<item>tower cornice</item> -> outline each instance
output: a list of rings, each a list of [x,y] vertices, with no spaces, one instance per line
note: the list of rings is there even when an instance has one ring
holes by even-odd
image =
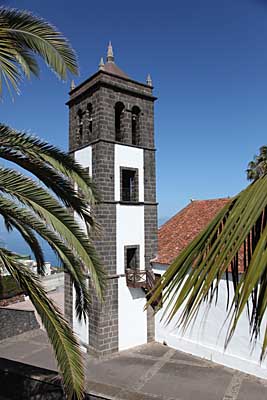
[[[79,147],[75,147],[75,149],[71,149],[69,150],[69,154],[73,154],[77,151],[94,145],[100,142],[113,144],[114,145],[118,145],[140,149],[153,152],[155,152],[158,150],[154,147],[150,147],[134,145],[128,143],[118,142],[114,140],[110,140],[101,138],[98,138],[94,140],[83,145],[77,146]]]
[[[152,91],[153,91],[153,87],[144,83],[139,82],[131,79],[115,75],[105,71],[99,70],[94,74],[69,92],[70,98],[66,104],[68,105],[74,101],[77,98],[96,86],[103,86],[107,85],[110,87],[118,87],[122,91],[133,94],[139,97],[144,97],[153,101],[157,100],[157,97],[153,96]],[[106,79],[110,77],[112,79]]]

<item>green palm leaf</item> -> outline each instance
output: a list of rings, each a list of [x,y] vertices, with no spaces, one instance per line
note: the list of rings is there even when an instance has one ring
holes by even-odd
[[[37,272],[42,275],[44,274],[44,264],[45,262],[43,252],[41,247],[32,229],[27,226],[24,221],[21,223],[15,218],[9,215],[5,214],[1,213],[1,210],[0,212],[4,218],[5,225],[8,231],[10,231],[14,228],[19,232],[24,240],[28,245],[31,251],[32,251],[37,263]]]
[[[86,171],[67,154],[40,140],[0,124],[0,157],[11,162],[29,172],[40,180],[41,185],[10,169],[0,168],[0,214],[4,219],[7,229],[16,229],[30,247],[36,258],[39,271],[42,272],[44,261],[42,249],[35,234],[45,239],[62,262],[65,270],[69,275],[77,293],[75,308],[79,319],[86,318],[89,309],[90,297],[85,281],[85,275],[88,271],[99,297],[102,297],[105,275],[89,236],[94,232],[90,228],[96,225],[90,208],[98,198],[95,188]],[[12,88],[19,93],[19,84],[23,77],[38,76],[39,69],[35,56],[40,56],[53,71],[62,79],[66,79],[68,73],[78,74],[77,60],[74,52],[64,37],[52,25],[28,12],[0,7],[0,95],[4,82],[12,96]],[[47,298],[38,278],[31,275],[29,271],[19,263],[17,255],[0,248],[0,268],[5,266],[27,292],[41,317],[55,351],[59,366],[63,376],[65,389],[69,398],[82,398],[84,379],[83,367],[77,342],[66,322],[53,304]],[[74,212],[85,224],[87,230],[83,231],[73,217]],[[42,185],[46,186],[48,190],[44,189]]]
[[[38,277],[31,273],[28,268],[18,262],[19,256],[0,247],[0,262],[17,281],[21,288],[26,291],[41,318],[43,324],[47,332],[54,349],[59,368],[63,376],[65,389],[69,399],[72,399],[75,393],[77,399],[82,399],[84,390],[84,374],[81,354],[79,349],[79,345],[69,326],[53,302],[47,297]]]
[[[21,48],[16,54],[15,56],[17,61],[21,68],[25,76],[29,79],[30,79],[31,74],[38,76],[39,74],[39,68],[37,63],[33,55],[28,51],[23,48]]]
[[[184,307],[178,323],[185,329],[194,319],[202,303],[206,301],[212,301],[218,294],[220,280],[225,276],[228,284],[229,278],[229,267],[231,266],[235,295],[232,299],[228,291],[229,315],[229,331],[226,340],[226,345],[232,337],[240,317],[248,303],[250,304],[250,313],[251,339],[256,340],[259,335],[263,317],[266,312],[267,302],[267,228],[266,224],[267,216],[267,175],[264,174],[228,203],[188,247],[183,250],[170,266],[159,282],[153,295],[147,304],[151,304],[162,292],[163,300],[167,305],[163,316],[169,323],[181,307]],[[267,325],[265,329],[261,357],[266,356],[267,346]],[[242,257],[238,259],[238,254],[242,250]],[[240,267],[243,272],[240,277]]]
[[[95,188],[85,171],[66,154],[40,141],[1,125],[0,130],[0,157],[12,162],[35,174],[50,190],[49,192],[30,178],[7,168],[0,168],[0,213],[4,218],[8,226],[17,229],[33,251],[40,265],[44,262],[41,258],[41,250],[35,240],[34,232],[44,238],[61,260],[65,269],[69,274],[77,294],[75,308],[78,318],[87,318],[90,302],[90,295],[85,280],[86,270],[95,286],[98,294],[102,298],[105,274],[87,232],[83,231],[74,219],[73,214],[63,208],[62,203],[69,207],[86,222],[87,226],[91,226],[94,222],[89,208],[94,201]],[[81,181],[84,188],[83,195],[73,190],[73,185],[80,186],[76,183]],[[66,348],[61,349],[63,359],[65,351],[76,351],[75,346],[70,350]],[[61,344],[52,342],[53,346],[61,346]],[[54,197],[53,193],[62,201],[60,202]],[[49,329],[53,331],[53,324]],[[74,379],[81,379],[81,375]],[[66,385],[67,391],[71,389]],[[61,351],[57,347],[55,351]],[[62,375],[66,381],[66,376]],[[77,391],[77,396],[81,395]],[[59,161],[54,158],[58,157]]]
[[[62,205],[66,205],[90,227],[94,225],[94,221],[90,208],[95,201],[97,193],[87,172],[69,156],[63,152],[34,137],[16,131],[0,124],[0,157],[12,162],[30,172],[40,179],[51,191],[46,190],[31,179],[10,169],[0,168],[0,190],[3,194],[0,198],[0,214],[4,217],[8,224],[19,231],[33,251],[37,260],[40,255],[40,250],[34,239],[34,231],[46,241],[61,260],[65,269],[69,274],[76,291],[76,297],[75,310],[79,319],[87,317],[90,303],[90,296],[85,281],[86,270],[88,271],[100,297],[103,291],[105,274],[88,235],[79,226],[70,212],[64,209]],[[80,189],[79,193],[73,189],[74,185]],[[56,200],[52,193],[56,195],[60,201]]]
[[[34,160],[34,162],[40,162],[48,167],[52,167],[52,171],[57,172],[69,179],[79,187],[86,197],[87,202],[91,204],[99,200],[99,196],[94,184],[89,176],[87,171],[82,168],[75,160],[67,154],[53,146],[37,138],[15,130],[0,123],[0,151],[3,156],[12,150],[12,155],[16,155],[27,159],[26,168],[29,169],[28,160]]]
[[[86,317],[86,313],[88,313],[90,301],[90,295],[85,284],[85,277],[82,268],[80,267],[81,263],[80,259],[76,256],[73,251],[59,235],[41,219],[27,208],[21,208],[15,203],[11,199],[0,197],[0,214],[6,219],[13,219],[18,224],[20,224],[33,230],[39,234],[50,246],[62,261],[66,271],[68,272],[76,290],[77,297],[76,300],[76,310],[78,318]]]
[[[81,192],[78,196],[77,190],[74,190],[73,183],[68,179],[67,179],[60,173],[40,160],[27,155],[22,155],[18,152],[10,148],[4,148],[0,146],[0,157],[4,159],[12,162],[35,175],[40,181],[44,183],[46,187],[50,189],[55,193],[65,206],[70,208],[77,213],[77,215],[85,219],[85,222],[89,224],[91,227],[95,226],[95,221],[89,207],[90,204],[85,197],[81,197]]]
[[[77,60],[74,52],[67,41],[57,29],[43,19],[25,11],[0,7],[0,59],[0,94],[2,91],[2,82],[4,79],[10,91],[10,83],[18,93],[18,86],[23,74],[29,78],[31,74],[38,76],[39,69],[35,59],[36,55],[41,56],[49,67],[62,79],[66,79],[68,71],[73,74],[78,74],[78,69]]]
[[[0,15],[0,93],[2,93],[3,79],[7,84],[8,89],[10,89],[9,81],[13,85],[14,89],[18,92],[18,86],[20,78],[20,74],[19,71],[14,63],[17,54],[12,40],[10,36],[7,32],[8,26],[5,21]]]
[[[103,288],[103,279],[104,273],[101,265],[93,250],[93,247],[83,231],[70,213],[62,207],[54,197],[48,192],[31,179],[26,177],[19,173],[6,168],[0,168],[0,191],[8,194],[15,198],[26,206],[28,206],[48,224],[53,227],[77,255],[80,259],[84,268],[84,272],[89,271],[91,278],[97,294],[101,297]]]

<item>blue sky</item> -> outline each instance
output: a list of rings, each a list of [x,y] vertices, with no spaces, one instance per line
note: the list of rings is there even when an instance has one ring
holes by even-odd
[[[80,77],[74,79],[78,84],[96,71],[101,56],[105,56],[108,41],[112,39],[116,63],[132,78],[144,82],[148,71],[152,76],[155,95],[159,97],[155,109],[155,129],[157,152],[157,194],[160,218],[168,217],[187,204],[191,198],[200,199],[230,196],[240,191],[246,185],[245,168],[260,146],[267,143],[267,0],[182,0],[158,2],[144,1],[125,2],[120,0],[95,2],[82,0],[74,2],[59,0],[9,0],[1,4],[30,10],[54,24],[67,36],[78,55],[80,67]],[[41,63],[41,78],[25,82],[21,87],[22,94],[13,103],[6,92],[1,106],[1,120],[19,129],[27,129],[64,149],[68,149],[68,110],[66,106],[70,82],[62,83]]]

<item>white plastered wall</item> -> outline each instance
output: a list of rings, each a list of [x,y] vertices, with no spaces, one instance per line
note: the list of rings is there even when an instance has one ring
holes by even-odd
[[[123,350],[135,346],[143,344],[147,342],[147,325],[146,312],[144,312],[145,301],[145,294],[142,289],[134,289],[126,287],[126,281],[125,277],[120,277],[118,283],[118,308],[119,315],[118,319],[119,331],[119,350]],[[116,204],[116,226],[117,274],[125,274],[124,246],[138,245],[140,254],[140,269],[145,269],[144,252],[144,205],[128,205]],[[143,150],[127,146],[115,145],[115,200],[120,201],[120,167],[138,168],[139,194],[139,200],[141,203],[144,199],[144,183],[143,172],[144,168],[143,159]]]
[[[194,324],[183,334],[181,330],[176,325],[182,310],[177,315],[170,324],[166,326],[163,321],[160,321],[164,308],[156,314],[155,327],[155,339],[161,343],[164,341],[170,346],[177,349],[224,365],[263,378],[267,379],[267,359],[260,365],[260,354],[263,337],[257,341],[254,348],[250,343],[249,326],[246,312],[242,315],[234,335],[225,351],[224,346],[227,331],[228,323],[225,323],[226,315],[227,287],[225,279],[220,282],[219,295],[217,305],[213,303],[210,307],[208,313],[206,305],[201,306],[198,316]],[[168,266],[164,266],[155,264],[153,267],[154,272],[162,274]],[[267,320],[266,316],[262,326],[265,328]],[[233,291],[231,282],[229,290]]]
[[[138,169],[139,195],[139,202],[144,202],[144,155],[142,149],[133,147],[120,145],[116,144],[115,147],[114,162],[115,160],[115,168],[114,173],[115,177],[114,182],[115,180],[115,201],[120,201],[120,167],[133,168]]]
[[[76,293],[73,287],[73,330],[78,336],[82,344],[89,345],[89,324],[88,317],[86,321],[79,321],[76,315],[75,309]],[[92,171],[92,149],[89,145],[88,147],[82,149],[75,152],[74,159],[78,162],[85,168],[89,168],[89,173],[91,177]],[[84,229],[84,224],[78,216],[76,217],[82,229]]]

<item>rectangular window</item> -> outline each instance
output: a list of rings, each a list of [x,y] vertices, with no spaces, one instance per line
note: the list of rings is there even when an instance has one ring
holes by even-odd
[[[127,250],[127,268],[136,269],[137,267],[137,254],[136,256],[137,249],[135,248],[130,248],[128,249]]]
[[[125,246],[125,269],[130,269],[135,270],[139,269],[139,246]]]
[[[138,170],[136,169],[126,169],[122,168],[121,171],[121,201],[128,202],[137,202],[138,200]]]

